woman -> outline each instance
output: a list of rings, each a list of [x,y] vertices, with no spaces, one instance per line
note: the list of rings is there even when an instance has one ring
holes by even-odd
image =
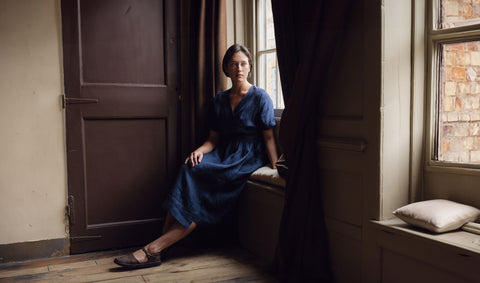
[[[229,211],[234,205],[250,174],[257,169],[269,162],[274,169],[277,158],[277,151],[272,128],[275,124],[272,102],[266,91],[250,84],[247,80],[251,71],[252,63],[251,57],[247,47],[235,44],[228,49],[223,59],[222,65],[225,75],[231,79],[232,85],[231,89],[216,94],[213,105],[208,117],[209,137],[203,144],[189,155],[181,169],[165,207],[168,212],[163,230],[162,236],[134,253],[116,258],[114,262],[124,267],[135,268],[141,268],[155,266],[161,263],[160,252],[190,234],[198,224],[207,223],[218,223]]]

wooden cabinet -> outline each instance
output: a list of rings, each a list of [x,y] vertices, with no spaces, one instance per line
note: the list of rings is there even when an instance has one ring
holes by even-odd
[[[459,230],[440,234],[432,234],[422,230],[414,228],[397,219],[375,222],[368,229],[374,229],[374,236],[376,243],[377,273],[376,279],[381,282],[480,282],[480,273],[478,269],[480,265],[480,236],[475,234]]]

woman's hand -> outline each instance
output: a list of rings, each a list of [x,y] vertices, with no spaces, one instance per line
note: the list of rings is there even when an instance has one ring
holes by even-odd
[[[202,161],[203,157],[203,152],[199,151],[195,151],[191,153],[190,156],[187,157],[185,161],[185,164],[190,164],[191,167],[193,167],[197,165]]]
[[[186,158],[185,163],[186,164],[190,164],[191,168],[197,165],[202,161],[204,154],[206,154],[210,152],[216,147],[218,140],[218,133],[212,130],[210,130],[208,139],[206,140],[202,146],[198,148],[194,151]]]

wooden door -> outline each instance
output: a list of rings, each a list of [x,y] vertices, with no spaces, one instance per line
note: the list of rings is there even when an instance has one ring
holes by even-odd
[[[177,84],[178,78],[177,33],[178,5],[176,0],[62,0],[62,25],[64,56],[65,93],[68,183],[68,196],[70,223],[71,253],[76,253],[144,244],[160,235],[165,214],[161,206],[178,167],[179,133]]]

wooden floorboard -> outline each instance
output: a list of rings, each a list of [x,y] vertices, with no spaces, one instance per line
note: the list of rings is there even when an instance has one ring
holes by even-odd
[[[135,270],[126,270],[113,263],[114,257],[132,250],[94,253],[68,257],[0,265],[0,282],[277,282],[268,272],[268,266],[267,262],[242,249],[233,249],[211,250],[193,250],[182,255],[171,258],[163,262],[161,266],[151,268]]]

